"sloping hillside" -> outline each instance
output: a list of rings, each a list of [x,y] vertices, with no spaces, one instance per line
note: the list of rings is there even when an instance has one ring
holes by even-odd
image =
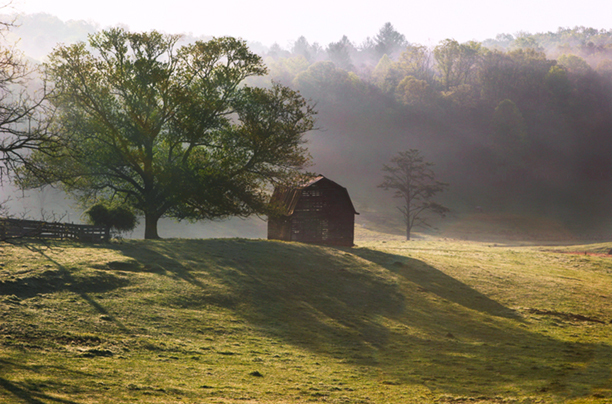
[[[612,258],[565,253],[573,251],[602,251],[612,245],[581,246],[561,251],[533,247],[513,248],[477,243],[455,243],[431,240],[405,242],[363,235],[357,248],[333,248],[259,240],[232,239],[133,241],[100,245],[29,241],[0,245],[0,403],[288,403],[321,401],[341,403],[504,402],[610,402],[612,398]]]

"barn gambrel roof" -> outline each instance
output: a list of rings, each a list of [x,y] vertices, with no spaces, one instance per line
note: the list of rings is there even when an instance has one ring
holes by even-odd
[[[305,189],[315,186],[328,186],[336,188],[342,193],[344,194],[353,213],[358,215],[350,198],[346,188],[327,178],[322,175],[318,175],[302,184],[292,188],[284,187],[277,187],[274,191],[270,203],[280,208],[283,212],[283,214],[288,216],[292,215]]]

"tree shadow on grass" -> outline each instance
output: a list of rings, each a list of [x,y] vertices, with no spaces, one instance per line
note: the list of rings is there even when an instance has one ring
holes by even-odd
[[[66,268],[55,261],[56,269],[50,269],[39,271],[29,276],[24,276],[17,279],[0,281],[0,295],[14,295],[21,299],[26,299],[31,298],[40,294],[53,293],[64,291],[69,291],[84,296],[91,293],[101,293],[110,291],[125,286],[129,283],[125,278],[118,277],[110,273],[101,272],[85,277],[76,277]],[[95,307],[99,311],[103,309]]]
[[[395,333],[390,339],[396,346],[388,346],[388,359],[382,366],[391,377],[407,383],[423,383],[433,389],[460,396],[489,395],[493,397],[507,389],[514,394],[544,393],[562,399],[569,397],[587,397],[595,393],[599,396],[612,397],[612,369],[608,366],[612,355],[612,347],[605,343],[587,343],[562,340],[545,333],[530,331],[528,321],[517,312],[504,306],[465,284],[420,260],[365,248],[351,250],[354,254],[382,267],[399,276],[408,296],[405,311],[399,321],[424,333],[421,339]],[[578,328],[585,324],[567,321],[557,323],[555,327]],[[592,323],[586,327],[603,325]]]
[[[63,291],[68,291],[77,294],[95,310],[117,325],[122,331],[127,332],[126,327],[93,298],[89,294],[110,291],[127,285],[130,281],[107,272],[99,271],[89,276],[75,276],[72,271],[49,256],[46,252],[46,248],[51,248],[43,242],[23,242],[21,245],[52,263],[55,268],[50,267],[45,270],[37,271],[31,275],[12,280],[7,280],[0,282],[0,296],[14,296],[20,299],[31,298],[40,294],[53,293]]]
[[[506,307],[474,289],[422,261],[404,256],[396,255],[366,248],[352,249],[354,254],[375,264],[385,268],[391,272],[399,275],[418,286],[417,291],[423,293],[432,293],[443,299],[457,304],[469,309],[478,311],[492,316],[519,319],[520,315],[513,310]]]
[[[75,401],[58,398],[41,392],[35,392],[25,387],[20,386],[20,383],[12,382],[0,376],[0,387],[13,396],[13,399],[19,400],[11,402],[22,402],[30,404],[46,404],[51,402],[69,404],[78,404]]]
[[[35,382],[21,381],[13,381],[3,375],[7,374],[24,372],[39,372],[36,368],[28,366],[4,359],[0,359],[0,397],[5,396],[9,399],[11,403],[42,404],[56,403],[63,404],[77,404],[77,402],[53,396],[43,392],[42,389],[49,391],[57,390],[66,386],[63,384],[56,384],[50,385],[50,381],[41,382],[38,386]],[[54,368],[55,371],[66,371],[66,369],[60,369]]]
[[[465,284],[422,261],[369,249],[348,249],[255,240],[176,240],[169,242],[140,243],[138,248],[117,248],[157,273],[187,282],[202,293],[189,292],[182,295],[185,305],[204,308],[211,304],[231,309],[262,332],[313,352],[351,364],[375,367],[390,385],[421,385],[440,393],[458,396],[535,395],[544,394],[561,399],[568,397],[585,397],[594,393],[612,396],[609,384],[611,375],[608,361],[612,356],[612,349],[605,343],[570,342],[528,329],[530,325],[517,313]],[[215,290],[224,290],[222,297],[215,297]],[[576,327],[580,325],[568,322],[562,327]],[[223,285],[222,289],[216,289],[211,285]]]
[[[241,308],[236,311],[267,332],[285,337],[289,334],[302,344],[309,346],[349,343],[356,349],[367,351],[385,344],[387,330],[370,318],[377,314],[385,315],[401,311],[403,306],[403,297],[395,284],[366,271],[355,272],[351,268],[359,266],[352,255],[343,253],[334,254],[334,250],[305,245],[295,245],[257,241],[220,240],[175,240],[170,244],[158,243],[142,244],[140,248],[119,248],[126,255],[137,260],[157,273],[185,281],[198,288],[211,290],[211,281],[227,291],[219,295],[185,291],[180,298],[184,306],[203,308],[210,304],[231,308]],[[194,301],[188,303],[190,296]]]

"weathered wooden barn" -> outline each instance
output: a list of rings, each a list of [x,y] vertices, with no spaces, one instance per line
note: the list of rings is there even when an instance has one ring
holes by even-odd
[[[329,245],[352,246],[354,239],[354,225],[356,212],[348,193],[347,189],[323,176],[317,176],[303,185],[292,188],[275,188],[270,202],[278,208],[279,213],[268,218],[268,239],[272,239]]]

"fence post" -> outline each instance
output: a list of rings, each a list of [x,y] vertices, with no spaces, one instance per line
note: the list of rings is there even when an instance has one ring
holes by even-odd
[[[0,241],[12,238],[30,237],[47,238],[58,238],[62,240],[73,240],[95,242],[106,241],[110,241],[110,227],[103,226],[83,225],[63,223],[57,222],[49,223],[42,221],[12,219],[0,218]]]

